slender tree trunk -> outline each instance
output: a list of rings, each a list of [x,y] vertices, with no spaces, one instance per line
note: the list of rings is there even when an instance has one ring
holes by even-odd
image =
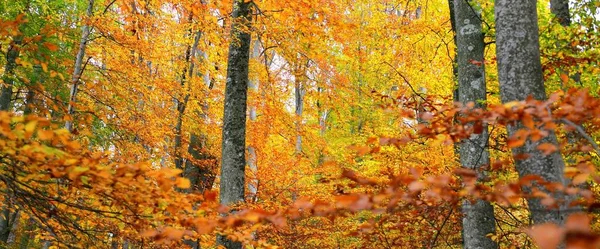
[[[20,52],[20,46],[22,42],[22,36],[16,36],[6,55],[7,61],[2,79],[4,83],[1,90],[0,97],[0,111],[9,111],[13,108],[11,104],[14,80],[14,71],[16,67],[16,60],[19,56]],[[7,195],[5,197],[5,203],[2,204],[2,209],[0,213],[0,242],[6,243],[11,232],[11,224],[15,221],[11,221],[12,212],[10,210],[11,197]]]
[[[220,184],[220,203],[223,205],[230,205],[244,201],[245,173],[245,167],[246,163],[245,156],[246,110],[248,79],[249,54],[250,50],[251,36],[249,32],[249,28],[251,20],[251,2],[246,2],[243,0],[234,0],[232,17],[234,18],[231,30],[232,40],[229,49],[224,111],[223,129],[222,138],[222,158]],[[242,248],[242,243],[232,241],[223,236],[218,236],[217,243],[229,249],[236,248]]]
[[[11,220],[12,212],[11,212],[9,207],[5,206],[2,211],[0,215],[0,242],[5,243],[7,242],[11,231],[11,225],[13,221]]]
[[[569,26],[571,23],[571,19],[569,11],[569,5],[568,0],[551,0],[550,2],[551,10],[552,14],[554,14],[562,26]]]
[[[33,221],[33,218],[29,218],[29,219],[22,235],[19,242],[19,249],[28,249],[32,236],[32,234],[35,228],[35,221]]]
[[[7,61],[4,70],[4,74],[2,78],[4,83],[1,89],[0,98],[0,111],[9,111],[11,108],[11,103],[13,91],[14,77],[14,71],[16,67],[16,60],[19,56],[20,52],[20,46],[22,42],[22,36],[16,36],[13,41],[7,52],[6,57]]]
[[[67,113],[71,118],[65,122],[65,127],[69,132],[73,132],[73,124],[74,104],[76,101],[76,97],[81,76],[83,72],[85,52],[87,44],[91,30],[90,26],[86,24],[82,28],[82,35],[80,41],[73,72],[71,86],[70,94]],[[93,10],[94,0],[89,0],[87,10],[87,16],[90,17],[93,15]]]
[[[184,160],[181,154],[182,144],[182,131],[183,119],[189,98],[190,94],[189,92],[191,89],[191,82],[190,82],[184,95],[183,99],[177,99],[177,116],[175,128],[174,149],[175,165],[177,169],[184,169]],[[193,75],[193,68],[194,68],[192,60],[193,55],[196,54],[197,46],[202,33],[199,30],[196,34],[195,39],[193,44],[188,46],[185,53],[185,60],[186,64],[181,75],[181,86],[184,87],[189,80]],[[188,21],[191,22],[191,15]]]
[[[10,232],[6,242],[9,245],[11,245],[15,243],[16,239],[16,234],[17,228],[18,230],[20,216],[21,212],[17,211],[12,214],[13,217],[10,219],[12,220],[11,225]]]
[[[295,153],[298,154],[302,153],[302,138],[301,131],[302,121],[302,117],[304,106],[303,98],[304,96],[303,82],[300,78],[301,76],[297,74],[295,77],[295,101],[296,107],[295,105],[296,125],[296,136]]]
[[[256,148],[250,144],[247,149],[248,151],[248,165],[250,172],[251,179],[249,179],[248,184],[248,189],[250,198],[254,201],[257,201],[258,197],[258,191],[259,181],[257,175],[258,173],[257,156]],[[252,48],[251,59],[258,59],[260,54],[261,48],[259,40],[255,40]],[[256,121],[257,117],[257,105],[256,103],[250,106],[249,117],[250,121],[252,122]],[[258,92],[259,86],[259,79],[253,79],[249,81],[249,90],[253,91],[254,93]]]
[[[525,100],[529,96],[539,100],[547,99],[542,76],[539,47],[538,23],[535,0],[497,0],[495,3],[497,59],[501,98],[503,103]],[[515,157],[516,167],[520,177],[531,175],[539,176],[546,181],[564,184],[564,162],[559,152],[546,155],[537,149],[540,144],[547,143],[557,144],[556,136],[551,131],[550,135],[538,141],[527,140],[524,146],[512,149],[513,155],[527,154],[529,157],[525,159]],[[527,200],[533,222],[537,224],[549,222],[560,224],[564,221],[564,215],[561,211],[544,206],[539,198],[529,197]],[[519,130],[525,128],[521,121],[516,124],[508,126],[508,133],[510,137]],[[561,201],[562,194],[550,193]],[[544,192],[551,193],[537,184]],[[530,188],[525,191],[530,192]]]
[[[472,5],[476,1],[468,0],[455,0],[454,5],[454,13],[456,29],[458,87],[458,98],[462,104],[474,102],[476,108],[485,108],[486,94],[485,70],[483,64],[473,63],[473,61],[483,62],[485,46],[480,13],[477,13]],[[497,244],[486,235],[495,232],[495,223],[493,207],[488,201],[477,200],[473,203],[467,200],[463,204],[463,230],[464,248],[471,249],[497,248]],[[478,182],[486,176],[486,166],[489,165],[488,136],[487,124],[483,124],[484,128],[481,134],[472,134],[469,138],[458,145],[460,160],[462,167],[474,170],[478,173]]]

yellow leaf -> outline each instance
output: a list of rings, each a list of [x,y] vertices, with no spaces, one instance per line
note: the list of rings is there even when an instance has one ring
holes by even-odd
[[[24,130],[25,128],[25,136],[26,138],[30,138],[34,131],[37,125],[38,121],[36,120],[32,120],[26,124]]]

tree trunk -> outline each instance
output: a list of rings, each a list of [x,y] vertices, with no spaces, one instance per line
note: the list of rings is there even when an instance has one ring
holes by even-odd
[[[11,107],[12,94],[14,81],[14,71],[16,67],[16,60],[19,56],[20,52],[20,46],[22,42],[22,37],[17,35],[12,43],[6,55],[7,62],[6,63],[2,79],[4,83],[1,90],[0,97],[0,111],[10,111]]]
[[[187,105],[190,95],[189,91],[191,90],[191,83],[192,82],[188,83],[187,92],[182,99],[177,99],[177,103],[176,107],[177,111],[177,118],[175,128],[174,149],[175,165],[177,169],[184,169],[184,160],[181,154],[182,144],[182,131],[183,119]],[[196,34],[195,39],[193,44],[188,46],[185,53],[185,60],[186,64],[181,75],[181,86],[184,87],[187,81],[191,81],[193,75],[194,63],[192,62],[192,58],[196,53],[197,48],[199,40],[202,34],[199,30]],[[189,22],[193,21],[192,20],[190,15]]]
[[[551,10],[552,14],[554,14],[562,26],[569,26],[571,23],[571,18],[569,12],[569,7],[568,0],[551,0],[550,2]]]
[[[251,22],[251,13],[250,9],[251,3],[243,0],[234,0],[232,17],[234,18],[232,25],[231,32],[232,40],[229,48],[224,111],[223,129],[222,136],[222,158],[220,183],[220,203],[223,205],[230,205],[244,201],[245,173],[245,167],[246,163],[245,156],[246,110],[248,78],[249,54],[250,50],[251,36],[248,30]],[[217,243],[229,249],[234,248],[242,248],[242,243],[232,241],[223,236],[218,236]]]
[[[495,3],[497,59],[501,98],[503,103],[525,100],[529,96],[539,100],[546,99],[541,67],[539,46],[538,23],[535,0],[497,0]],[[543,143],[551,143],[557,145],[556,136],[551,131],[550,135],[538,141],[527,140],[524,146],[512,149],[513,155],[528,154],[529,158],[523,159],[515,158],[516,168],[520,177],[531,175],[539,176],[546,181],[564,184],[564,162],[559,152],[546,155],[538,150],[537,146]],[[549,222],[560,224],[564,221],[564,214],[559,210],[552,209],[544,206],[539,198],[531,198],[527,199],[533,222],[537,224]],[[525,128],[521,121],[516,124],[508,126],[508,133],[511,137],[517,130]],[[562,197],[562,195],[551,193],[556,197]],[[532,189],[525,189],[527,193]],[[546,193],[550,192],[542,188]]]
[[[302,153],[302,138],[301,134],[302,130],[302,117],[304,104],[303,100],[304,94],[304,89],[302,80],[300,79],[301,75],[297,74],[295,76],[295,100],[296,130],[296,137],[295,152],[297,155]]]
[[[204,145],[202,141],[204,139],[193,133],[190,136],[190,140],[188,148],[188,152],[195,161],[190,160],[186,160],[183,176],[189,179],[191,183],[191,188],[189,192],[195,192],[202,193],[211,188],[216,176],[215,173],[215,167],[212,166],[216,164],[216,158],[213,156],[202,152]],[[202,163],[197,163],[196,161],[202,161]]]
[[[257,155],[256,148],[250,144],[247,149],[248,151],[248,167],[250,171],[251,179],[249,179],[248,184],[249,197],[253,201],[258,201],[258,191],[259,181],[257,176],[258,172],[257,159]],[[256,59],[260,56],[261,50],[261,46],[259,40],[255,40],[253,46],[251,55],[251,59]],[[249,116],[250,121],[252,122],[256,121],[257,117],[257,105],[256,103],[250,107]],[[258,92],[259,86],[259,79],[254,79],[249,81],[249,89],[254,92]]]
[[[87,44],[91,30],[89,25],[83,25],[82,29],[82,33],[76,58],[74,69],[72,76],[72,83],[69,100],[67,114],[71,118],[65,122],[65,127],[69,132],[73,132],[73,124],[74,104],[76,101],[76,96],[78,89],[78,87],[83,70],[84,65],[83,61]],[[93,13],[94,0],[89,0],[86,16],[91,17]]]
[[[454,12],[456,31],[458,91],[458,98],[462,104],[474,102],[476,108],[485,108],[486,94],[485,69],[483,64],[472,63],[474,61],[483,62],[485,46],[480,13],[474,11],[475,1],[468,0],[456,0],[454,4]],[[464,248],[468,249],[485,248],[497,248],[497,244],[486,235],[495,232],[495,223],[493,207],[488,201],[480,200],[471,201],[467,200],[462,204],[463,214],[463,236]],[[478,173],[478,182],[485,177],[487,169],[482,167],[489,166],[488,135],[487,124],[483,124],[484,128],[481,134],[472,134],[469,139],[461,142],[458,146],[460,160],[462,167],[474,170]]]
[[[1,90],[0,97],[0,111],[10,111],[12,108],[11,104],[14,79],[14,71],[16,67],[16,60],[19,56],[20,52],[20,46],[22,42],[22,36],[16,36],[6,55],[7,60],[2,79],[4,83]],[[10,196],[5,196],[6,198],[2,206],[2,210],[0,214],[0,242],[6,243],[10,234],[11,226],[10,219],[11,215],[10,208]]]
[[[33,233],[36,226],[35,225],[35,221],[33,221],[33,218],[29,218],[29,220],[28,220],[22,235],[21,236],[18,249],[26,249],[30,248],[29,245],[32,238],[32,233]]]

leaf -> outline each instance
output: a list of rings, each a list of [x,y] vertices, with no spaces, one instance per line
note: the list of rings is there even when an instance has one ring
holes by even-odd
[[[38,121],[37,120],[33,120],[31,121],[30,121],[26,124],[24,130],[25,128],[25,138],[30,138],[34,131],[38,123]]]
[[[521,120],[524,126],[530,129],[533,129],[535,125],[534,121],[532,116],[528,114],[525,114],[522,118]]]
[[[50,140],[54,137],[54,132],[50,130],[38,130],[37,135],[38,138],[43,141]]]
[[[566,221],[565,226],[568,232],[572,232],[587,233],[591,232],[590,219],[588,215],[584,213],[577,213],[569,216]]]
[[[164,232],[162,234],[167,238],[171,240],[178,240],[182,238],[184,236],[185,232],[185,231],[169,227],[170,228],[166,228]]]
[[[408,189],[412,192],[416,192],[420,191],[425,188],[425,184],[422,182],[417,180],[412,182],[408,185]]]
[[[567,74],[563,73],[561,75],[560,73],[560,78],[563,84],[564,82],[565,84],[568,83],[569,79],[569,76]]]
[[[551,143],[543,143],[539,145],[538,144],[537,149],[540,150],[545,155],[549,155],[557,151],[558,150],[557,146]]]
[[[189,179],[182,177],[180,177],[176,179],[176,183],[175,183],[177,187],[182,189],[186,189],[191,187],[191,183]]]
[[[57,51],[58,50],[58,46],[55,44],[47,42],[46,41],[43,45],[49,50],[53,52]]]
[[[579,185],[585,183],[590,175],[590,173],[580,173],[582,174],[578,174],[573,178],[572,183],[574,185]]]
[[[532,238],[534,242],[538,245],[540,249],[556,249],[557,247],[563,239],[565,235],[565,231],[557,225],[552,223],[548,223],[546,224],[538,225],[528,229],[525,231],[528,236]]]
[[[524,145],[526,140],[524,139],[526,138],[516,138],[512,137],[508,139],[507,144],[507,145],[510,149],[520,147]]]

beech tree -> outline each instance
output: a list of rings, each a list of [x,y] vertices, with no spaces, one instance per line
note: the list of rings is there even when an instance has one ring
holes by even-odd
[[[479,11],[480,7],[473,1],[454,0],[454,14],[456,29],[458,92],[458,99],[463,104],[473,103],[475,108],[486,108],[486,85],[484,59],[484,51],[485,47],[481,16]],[[495,223],[493,206],[486,200],[474,200],[474,204],[468,200],[463,203],[463,239],[465,248],[497,248],[496,243],[487,235],[495,233]],[[474,170],[478,174],[477,181],[485,180],[490,163],[488,147],[488,139],[489,135],[486,122],[465,124],[469,125],[480,126],[481,134],[472,134],[470,138],[458,144],[460,161],[463,167]]]
[[[535,0],[516,1],[506,0],[500,0],[495,2],[497,57],[501,99],[504,104],[514,101],[524,101],[529,97],[539,100],[547,99],[542,74],[539,47],[539,41],[536,4]],[[554,132],[550,132],[548,136],[536,141],[528,137],[524,144],[512,149],[512,153],[515,157],[516,168],[521,178],[528,176],[539,176],[544,181],[554,183],[565,184],[564,173],[565,164],[559,152],[545,153],[537,148],[544,143],[558,145]],[[532,219],[535,224],[550,222],[560,224],[564,222],[565,214],[562,210],[544,205],[540,198],[530,197],[527,200]],[[521,129],[531,129],[531,123],[521,121],[508,126],[508,136],[513,136]],[[563,199],[561,195],[550,190],[539,183],[533,186],[549,194],[553,195],[559,200]],[[531,193],[532,189],[527,190]]]
[[[246,159],[245,161],[246,118],[249,65],[250,48],[251,40],[250,30],[251,14],[251,6],[252,2],[246,2],[243,0],[234,0],[233,5],[231,33],[232,40],[229,47],[224,106],[222,141],[222,156],[220,186],[220,203],[224,205],[234,205],[245,201],[245,175]],[[218,236],[218,243],[229,249],[234,248],[242,248],[242,244],[228,239],[223,236]]]
[[[561,26],[560,1],[470,0],[308,0],[298,1],[186,0],[140,1],[87,0],[51,1],[0,1],[0,99],[5,107],[0,113],[0,248],[274,248],[526,248],[555,249],[562,243],[568,248],[595,248],[600,241],[595,216],[597,197],[600,120],[598,31],[597,0],[568,1],[572,18],[570,26]],[[562,171],[561,155],[567,165]]]

